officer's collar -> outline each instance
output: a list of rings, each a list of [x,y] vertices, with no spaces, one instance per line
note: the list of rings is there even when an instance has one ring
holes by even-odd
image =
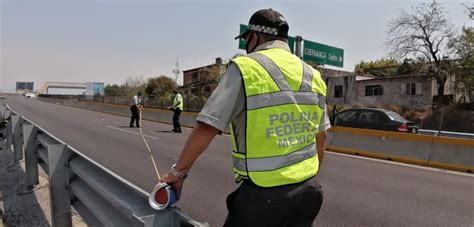
[[[259,45],[260,46],[257,46],[253,52],[255,52],[268,49],[276,48],[280,48],[288,51],[291,52],[289,47],[288,43],[280,40],[272,40]]]

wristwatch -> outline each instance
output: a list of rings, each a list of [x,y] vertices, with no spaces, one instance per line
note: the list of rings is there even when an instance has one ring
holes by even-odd
[[[184,180],[188,175],[187,173],[180,172],[176,170],[176,164],[173,164],[171,168],[170,173],[180,179]]]

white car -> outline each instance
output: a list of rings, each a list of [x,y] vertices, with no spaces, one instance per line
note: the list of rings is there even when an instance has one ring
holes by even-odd
[[[26,92],[25,97],[30,98],[35,98],[36,96],[36,94],[32,93],[27,93]]]

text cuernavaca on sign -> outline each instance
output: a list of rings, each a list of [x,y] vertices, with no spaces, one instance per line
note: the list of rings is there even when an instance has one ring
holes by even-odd
[[[342,49],[306,40],[304,40],[303,55],[303,60],[310,61],[325,65],[330,65],[338,67],[343,67],[344,50]]]

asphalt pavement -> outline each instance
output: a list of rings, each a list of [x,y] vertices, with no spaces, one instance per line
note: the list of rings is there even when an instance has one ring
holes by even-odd
[[[474,175],[448,171],[338,154],[327,152],[318,176],[324,191],[324,201],[322,209],[314,224],[318,226],[474,226]],[[138,128],[128,128],[129,118],[54,104],[18,96],[6,96],[7,103],[12,109],[83,153],[146,191],[151,191],[156,182],[156,177],[145,146],[138,133]],[[225,197],[237,187],[233,180],[230,142],[227,135],[216,137],[203,155],[196,161],[185,183],[181,200],[176,205],[197,221],[207,221],[213,226],[222,226],[226,216]],[[178,157],[184,144],[192,129],[184,129],[182,134],[171,134],[171,125],[145,121],[142,125],[142,129],[147,138],[161,174],[165,174]]]

